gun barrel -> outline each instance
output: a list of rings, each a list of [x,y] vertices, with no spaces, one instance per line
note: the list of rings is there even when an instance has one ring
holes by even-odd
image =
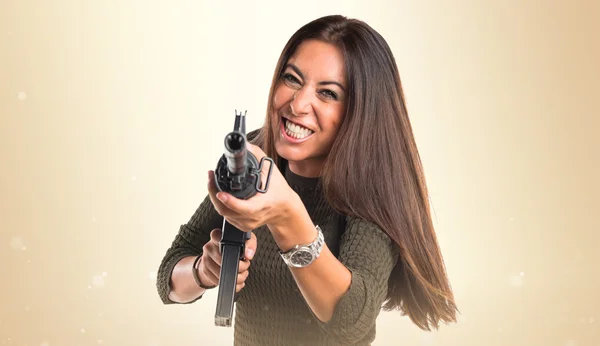
[[[245,135],[239,132],[231,132],[226,136],[225,141],[225,155],[227,162],[227,166],[230,173],[236,175],[244,173],[246,169],[247,152]]]

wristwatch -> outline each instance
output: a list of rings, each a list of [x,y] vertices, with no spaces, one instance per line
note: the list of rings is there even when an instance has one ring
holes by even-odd
[[[283,260],[287,265],[292,267],[299,268],[305,267],[311,264],[320,254],[323,247],[324,241],[324,237],[322,231],[317,224],[316,227],[318,234],[314,241],[312,243],[304,245],[296,245],[291,249],[284,252],[280,251],[280,254]]]

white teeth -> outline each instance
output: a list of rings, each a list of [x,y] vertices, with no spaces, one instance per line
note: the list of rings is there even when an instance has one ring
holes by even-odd
[[[306,137],[312,134],[314,132],[313,131],[303,127],[297,125],[292,123],[292,122],[286,120],[285,123],[285,128],[286,134],[290,135],[289,136],[297,139],[301,139]]]

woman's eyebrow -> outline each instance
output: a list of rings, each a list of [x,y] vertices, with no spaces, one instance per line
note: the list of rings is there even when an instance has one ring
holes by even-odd
[[[286,64],[286,68],[290,68],[291,69],[302,79],[304,79],[304,77],[302,73],[299,68],[295,65],[291,63],[287,63],[289,64]],[[342,84],[336,81],[322,81],[317,84],[319,85],[331,85],[329,84],[337,85],[342,91],[346,91]]]

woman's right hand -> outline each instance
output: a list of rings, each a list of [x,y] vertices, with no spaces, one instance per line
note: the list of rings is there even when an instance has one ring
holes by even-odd
[[[219,281],[222,259],[219,247],[222,232],[221,229],[213,229],[210,234],[211,238],[203,247],[203,254],[198,267],[200,281],[206,286],[218,285]],[[257,240],[255,235],[251,232],[251,238],[245,242],[245,260],[240,260],[237,279],[236,292],[239,292],[245,285],[245,281],[249,274],[250,261],[253,257],[257,246]]]

